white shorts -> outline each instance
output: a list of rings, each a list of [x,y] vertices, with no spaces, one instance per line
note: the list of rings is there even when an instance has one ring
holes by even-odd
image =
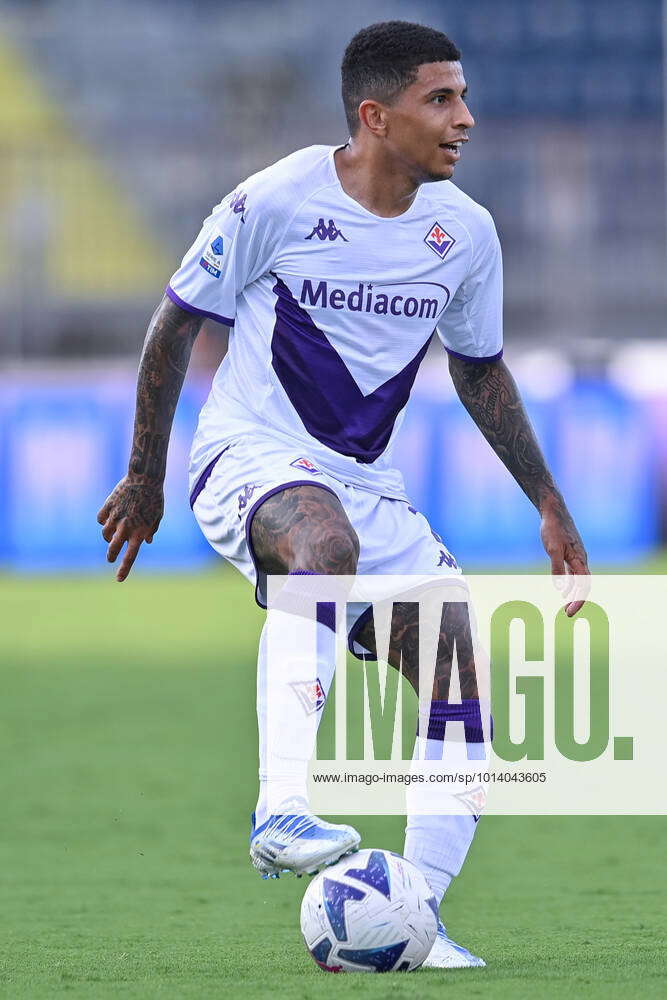
[[[431,527],[425,516],[404,500],[384,497],[359,487],[346,484],[315,467],[303,453],[271,439],[236,438],[225,445],[199,478],[192,492],[191,505],[202,532],[213,548],[254,584],[256,602],[266,608],[266,578],[258,571],[251,540],[252,518],[265,499],[290,486],[307,485],[325,488],[339,499],[359,539],[360,549],[357,574],[460,576],[461,570],[440,537]],[[358,655],[365,651],[354,640],[365,620],[365,608],[361,605],[348,621],[350,651]]]

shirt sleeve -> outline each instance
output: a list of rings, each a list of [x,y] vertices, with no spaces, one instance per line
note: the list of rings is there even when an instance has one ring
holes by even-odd
[[[503,329],[502,320],[503,298],[502,254],[496,230],[490,214],[484,210],[471,232],[473,242],[470,268],[464,280],[457,290],[437,329],[438,335],[448,353],[463,360],[482,363],[501,359],[503,350]]]
[[[167,286],[166,293],[174,302],[186,311],[216,320],[228,326],[234,326],[237,298],[244,288],[270,269],[277,249],[277,241],[282,226],[268,204],[261,204],[259,194],[249,182],[226,197],[203,223],[200,233]]]

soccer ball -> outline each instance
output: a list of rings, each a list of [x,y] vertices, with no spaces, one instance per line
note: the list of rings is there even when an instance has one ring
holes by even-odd
[[[319,874],[308,887],[301,904],[301,930],[307,947],[317,965],[329,972],[368,972],[411,971],[418,968],[427,957],[435,941],[438,924],[438,906],[434,895],[421,872],[409,861],[394,852],[365,849],[348,856]]]

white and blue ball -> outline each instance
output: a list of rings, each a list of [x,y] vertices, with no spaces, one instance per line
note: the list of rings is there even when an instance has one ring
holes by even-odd
[[[425,961],[435,941],[438,924],[438,908],[436,900],[422,873],[411,862],[393,852],[365,849],[348,856],[319,874],[309,885],[301,904],[301,930],[308,950],[319,967],[330,972],[368,972],[413,971]]]

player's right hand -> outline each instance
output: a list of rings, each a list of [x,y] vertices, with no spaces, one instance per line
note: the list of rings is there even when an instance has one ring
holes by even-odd
[[[162,518],[164,507],[164,500],[162,483],[145,483],[129,475],[121,480],[109,496],[98,513],[97,520],[103,526],[102,537],[108,542],[107,559],[113,564],[126,542],[127,548],[115,578],[120,582],[124,581],[130,572],[141,545],[144,541],[150,544]]]

